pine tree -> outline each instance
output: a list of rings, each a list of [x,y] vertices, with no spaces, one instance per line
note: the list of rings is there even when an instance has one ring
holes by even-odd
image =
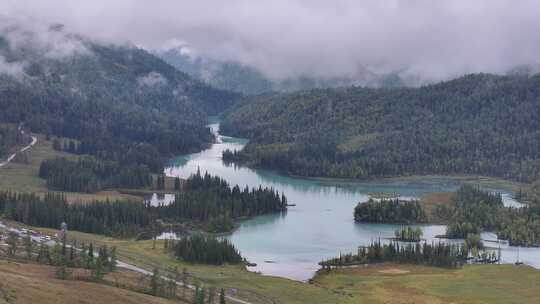
[[[151,290],[152,291],[150,291],[152,295],[157,296],[159,295],[160,283],[161,278],[160,275],[159,270],[158,268],[154,268],[151,278],[150,286]]]
[[[117,250],[116,247],[112,247],[110,253],[110,255],[109,260],[110,258],[109,265],[109,271],[112,272],[116,271],[117,261],[117,253],[116,255]]]
[[[104,266],[100,259],[95,259],[92,264],[91,267],[92,278],[96,281],[100,281],[102,280],[105,273],[104,272]]]
[[[40,246],[37,258],[37,262],[43,264],[50,264],[51,262],[49,250],[49,247],[42,241],[41,243],[40,241]]]
[[[87,261],[87,268],[90,269],[91,269],[93,264],[94,258],[94,250],[93,245],[94,244],[90,243],[88,248]]]
[[[206,295],[206,291],[205,287],[202,287],[200,291],[199,296],[197,302],[199,304],[205,304]]]
[[[181,281],[182,283],[182,296],[185,300],[186,295],[186,291],[188,287],[188,272],[186,267],[184,267],[182,271]]]
[[[200,288],[198,282],[196,282],[195,285],[194,295],[193,298],[192,303],[195,304],[199,304],[200,294]]]
[[[62,256],[56,268],[56,278],[62,280],[67,280],[71,276],[71,272],[67,267],[67,263],[65,258],[63,257]]]
[[[75,246],[73,243],[70,247],[69,260],[69,262],[73,265],[75,262],[76,255],[75,250]]]
[[[177,286],[178,288],[177,282],[179,275],[178,268],[175,266],[174,268],[170,269],[168,277],[168,289],[169,297],[172,298],[176,298],[177,294]]]
[[[31,238],[29,235],[28,235],[23,238],[23,242],[26,254],[26,257],[29,261],[32,257],[32,254],[33,246]]]
[[[225,296],[225,292],[223,288],[221,288],[220,293],[220,298],[219,303],[222,304],[226,304]]]
[[[215,298],[215,287],[212,286],[209,290],[208,296],[208,300],[207,303],[210,304],[214,304]]]
[[[64,257],[62,254],[62,247],[60,244],[56,243],[55,244],[52,248],[51,260],[52,264],[53,265],[58,266],[56,265],[60,265]]]
[[[17,251],[17,245],[19,237],[16,232],[11,231],[8,233],[8,237],[6,241],[6,242],[8,245],[8,255],[11,257],[15,256]]]

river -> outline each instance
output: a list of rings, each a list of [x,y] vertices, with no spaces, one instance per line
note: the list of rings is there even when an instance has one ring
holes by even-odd
[[[450,178],[431,178],[408,180],[390,180],[359,182],[346,182],[289,177],[272,171],[227,165],[222,162],[221,155],[225,149],[242,149],[248,140],[223,136],[219,134],[219,123],[215,121],[209,125],[217,138],[217,142],[202,152],[179,157],[174,159],[165,171],[166,175],[186,178],[199,169],[226,179],[231,185],[272,187],[286,195],[290,204],[297,204],[285,214],[261,216],[243,221],[238,229],[228,237],[248,260],[258,265],[249,269],[263,274],[284,277],[296,280],[305,281],[312,277],[318,267],[317,263],[323,259],[354,251],[360,245],[368,245],[373,239],[391,237],[398,225],[378,224],[362,224],[354,222],[353,210],[358,202],[367,200],[370,193],[379,193],[398,194],[403,197],[410,198],[430,193],[456,190],[461,185],[458,180]],[[519,258],[525,263],[540,268],[540,248],[519,248]],[[422,225],[425,240],[435,240],[435,236],[445,233],[445,225]],[[515,262],[518,254],[517,247],[502,246],[502,261],[511,263]],[[502,189],[488,189],[502,193],[505,205],[520,206],[513,198],[511,193]],[[485,234],[485,238],[493,238],[493,234]]]

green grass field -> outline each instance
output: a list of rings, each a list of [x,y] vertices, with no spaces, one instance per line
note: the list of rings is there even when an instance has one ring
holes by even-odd
[[[45,304],[101,303],[136,304],[145,303],[160,304],[187,303],[178,301],[168,300],[122,288],[116,288],[113,283],[108,285],[78,280],[60,280],[55,277],[55,267],[28,263],[23,263],[12,261],[0,260],[0,304],[10,304],[14,303],[23,304],[34,304],[34,303]],[[109,277],[119,277],[122,279],[120,272],[106,276]]]
[[[44,193],[48,192],[45,180],[39,178],[39,168],[43,160],[58,157],[76,158],[79,156],[55,150],[52,147],[52,141],[47,141],[44,135],[36,134],[38,141],[32,148],[28,150],[28,163],[22,163],[12,162],[0,169],[0,190],[8,190],[22,192],[27,192]],[[79,201],[100,200],[104,200],[108,198],[112,200],[117,199],[141,200],[141,197],[121,193],[117,191],[104,191],[90,194],[82,193],[66,193],[68,200],[74,202]]]
[[[313,284],[303,283],[282,278],[265,276],[247,271],[244,267],[231,265],[215,266],[183,263],[165,254],[162,249],[162,243],[158,241],[156,249],[152,249],[152,241],[120,240],[86,233],[70,232],[70,238],[101,245],[116,246],[121,260],[149,270],[157,267],[164,270],[170,267],[187,268],[189,273],[204,285],[238,289],[238,297],[257,303],[312,303],[316,304],[339,303],[464,303],[540,303],[540,270],[525,266],[503,265],[480,265],[468,266],[455,270],[420,266],[387,264],[365,267],[335,270],[329,273],[322,273],[313,278]],[[47,229],[38,229],[53,235],[57,230]]]
[[[327,274],[319,274],[314,280],[316,284],[330,289],[347,297],[342,303],[448,303],[462,304],[469,303],[503,304],[514,303],[518,304],[535,303],[540,303],[540,271],[527,266],[501,265],[469,265],[457,270],[453,270],[419,266],[386,264],[352,269],[335,270]]]

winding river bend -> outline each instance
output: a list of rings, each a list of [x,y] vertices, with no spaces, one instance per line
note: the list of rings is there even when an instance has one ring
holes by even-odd
[[[217,143],[202,152],[176,158],[165,171],[166,175],[186,178],[199,169],[224,178],[233,185],[256,187],[260,185],[273,188],[285,193],[290,204],[297,204],[284,215],[272,215],[262,216],[243,221],[238,229],[228,237],[248,260],[258,265],[249,269],[264,274],[305,281],[312,277],[318,267],[317,263],[322,259],[336,256],[341,252],[345,253],[355,251],[358,246],[369,244],[373,239],[391,237],[397,225],[377,224],[360,224],[354,222],[353,209],[359,201],[367,200],[370,193],[397,193],[403,197],[416,197],[429,193],[456,190],[460,185],[458,181],[450,178],[430,178],[410,180],[390,181],[348,182],[324,181],[284,176],[272,171],[227,165],[222,162],[221,155],[225,149],[241,149],[246,144],[246,140],[219,135],[219,121],[208,125],[217,137]],[[519,260],[540,269],[540,248],[519,248]],[[437,225],[423,225],[424,238],[431,240],[445,231],[445,226]],[[518,256],[518,248],[502,245],[502,261],[510,263],[515,262]],[[501,189],[488,189],[502,193],[506,205],[520,205],[512,197],[510,193]],[[484,239],[494,239],[494,235],[486,233]]]

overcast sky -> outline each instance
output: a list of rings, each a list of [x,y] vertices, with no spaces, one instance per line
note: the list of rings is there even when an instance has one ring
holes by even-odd
[[[187,44],[194,53],[216,59],[237,61],[257,68],[273,78],[301,75],[325,76],[330,77],[351,75],[361,66],[388,71],[399,70],[433,80],[449,78],[472,72],[503,72],[517,65],[540,62],[540,0],[315,0],[195,0],[191,1],[175,0],[0,0],[0,13],[9,18],[30,18],[48,23],[56,22],[66,24],[66,30],[80,33],[98,39],[120,43],[128,41],[149,48],[163,47],[175,41]]]

